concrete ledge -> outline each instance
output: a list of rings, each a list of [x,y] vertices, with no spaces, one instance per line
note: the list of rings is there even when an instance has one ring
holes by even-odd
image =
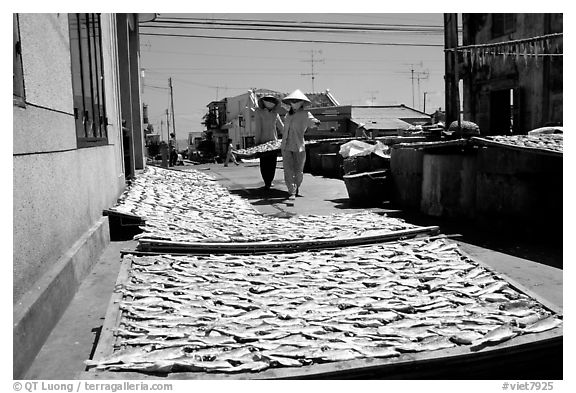
[[[73,298],[80,284],[90,271],[107,245],[110,241],[108,221],[108,217],[103,217],[94,224],[55,264],[14,307],[13,314],[13,378],[18,379],[22,378],[34,359],[52,330]]]

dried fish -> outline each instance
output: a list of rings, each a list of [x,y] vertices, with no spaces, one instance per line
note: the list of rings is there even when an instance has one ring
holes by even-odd
[[[495,273],[477,265],[444,239],[433,240],[416,239],[407,241],[328,250],[277,254],[182,256],[159,255],[142,257],[125,255],[133,263],[126,283],[116,288],[122,295],[120,322],[116,330],[118,347],[144,351],[111,363],[91,363],[92,367],[171,372],[250,372],[268,367],[297,367],[315,362],[397,356],[403,352],[433,351],[458,345],[470,345],[475,350],[507,339],[507,331],[502,327],[509,326],[513,335],[534,333],[558,324],[553,320],[538,325],[535,319],[553,316],[537,302],[511,287]],[[322,217],[306,217],[307,225],[318,225]]]
[[[538,333],[546,331],[557,327],[563,324],[560,319],[553,316],[550,316],[524,328],[522,333]]]
[[[537,322],[541,319],[543,319],[541,315],[538,313],[533,313],[529,315],[527,315],[527,316],[515,319],[516,324],[520,327],[523,328],[533,324]]]
[[[131,363],[134,361],[138,361],[143,356],[147,354],[151,349],[151,347],[147,346],[146,347],[130,348],[122,350],[117,351],[110,355],[99,360],[87,360],[83,362],[88,366],[96,366],[113,364],[120,363]]]
[[[130,363],[118,365],[107,365],[106,368],[111,371],[120,371],[127,370],[143,372],[148,373],[170,373],[174,366],[174,361],[156,361],[154,362],[148,362]]]
[[[458,344],[469,345],[481,339],[483,336],[482,334],[475,331],[463,331],[450,336],[450,340]]]
[[[220,372],[228,373],[248,371],[256,372],[265,370],[270,366],[268,362],[262,361],[255,361],[251,362],[242,363],[236,366],[230,367],[212,368],[213,371]]]
[[[472,344],[473,348],[477,348],[483,346],[481,345],[500,343],[508,340],[516,336],[518,333],[511,325],[505,324],[507,325],[502,325],[490,331]]]
[[[342,361],[351,360],[364,357],[366,356],[361,353],[356,351],[350,350],[328,350],[317,353],[317,359],[324,361]]]
[[[268,355],[267,357],[271,363],[271,364],[275,364],[286,367],[300,367],[304,364],[299,360],[286,357]]]
[[[454,347],[457,344],[455,344],[445,337],[429,337],[429,340],[422,340],[422,342],[416,342],[404,343],[396,346],[396,350],[400,352],[415,352],[432,351]]]
[[[362,347],[358,349],[364,356],[374,358],[382,358],[395,357],[401,355],[398,351],[393,348],[389,347]]]

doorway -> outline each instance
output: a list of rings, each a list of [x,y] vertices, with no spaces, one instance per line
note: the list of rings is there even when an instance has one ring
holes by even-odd
[[[502,135],[519,134],[519,90],[515,88],[513,89],[503,89],[490,92],[490,125],[489,134],[494,135]]]

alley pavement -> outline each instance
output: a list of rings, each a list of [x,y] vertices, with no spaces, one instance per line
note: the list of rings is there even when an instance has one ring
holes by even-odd
[[[120,268],[120,252],[136,248],[137,241],[110,242],[89,275],[83,282],[70,305],[50,335],[25,376],[29,380],[64,380],[77,379],[85,369],[84,360],[91,358],[97,344],[104,319]],[[562,262],[562,247],[520,239],[506,239],[452,223],[448,223],[408,213],[385,204],[367,210],[391,215],[419,225],[439,225],[443,234],[452,235],[461,245],[463,250],[531,291],[547,302],[561,308],[563,303],[562,294],[563,281]],[[288,217],[299,214],[311,214],[326,215],[337,212],[348,212],[365,208],[350,206],[345,185],[342,180],[304,174],[304,179],[300,189],[302,197],[297,197],[293,205],[288,203],[288,195],[283,179],[282,163],[278,162],[275,179],[271,190],[264,191],[257,160],[225,167],[221,164],[189,165],[173,168],[177,170],[199,170],[210,174],[233,193],[247,199],[262,214],[279,217]]]

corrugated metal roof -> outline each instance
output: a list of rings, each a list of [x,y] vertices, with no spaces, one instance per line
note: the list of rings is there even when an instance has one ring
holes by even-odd
[[[358,124],[364,123],[367,130],[404,130],[409,128],[410,124],[399,119],[391,118],[383,118],[375,119],[370,117],[368,118],[364,118],[353,116],[350,120]]]
[[[390,130],[399,129],[406,129],[410,127],[410,124],[402,119],[418,120],[420,119],[424,122],[429,122],[431,117],[421,112],[405,106],[397,105],[399,106],[373,106],[361,107],[351,106],[351,120],[356,123],[365,123],[368,130],[373,129],[386,129]]]
[[[399,119],[406,118],[421,118],[424,120],[429,120],[430,116],[409,107],[399,105],[397,106],[368,106],[362,107],[356,106],[352,106],[352,116],[363,117],[388,118],[395,118]]]

